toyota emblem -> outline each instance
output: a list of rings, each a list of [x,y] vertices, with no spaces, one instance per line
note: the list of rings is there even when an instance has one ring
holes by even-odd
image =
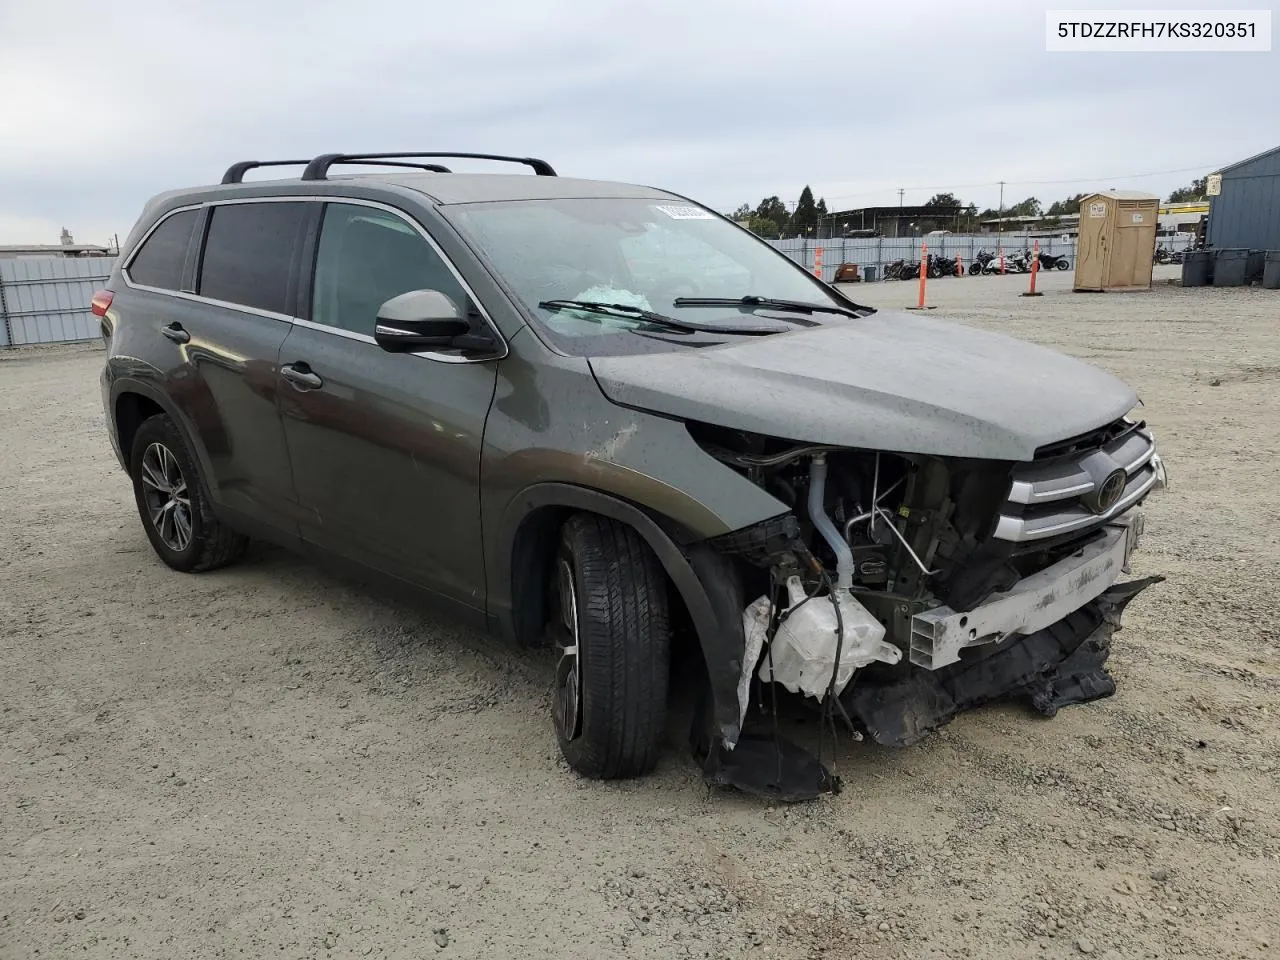
[[[1102,514],[1113,508],[1123,495],[1127,482],[1127,473],[1122,469],[1117,469],[1108,475],[1104,481],[1098,486],[1094,494],[1088,498],[1087,504],[1092,511],[1097,514]]]

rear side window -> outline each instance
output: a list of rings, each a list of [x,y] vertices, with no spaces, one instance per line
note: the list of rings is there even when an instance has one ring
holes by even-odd
[[[372,337],[378,309],[386,300],[411,290],[434,289],[448,296],[464,315],[468,312],[468,296],[442,259],[416,229],[400,216],[372,207],[331,202],[326,204],[316,261],[312,318],[316,322]]]
[[[261,202],[213,206],[206,236],[198,292],[201,296],[286,315],[293,313],[289,295],[291,265],[301,239],[305,204],[298,202]]]
[[[180,290],[185,262],[198,211],[193,209],[176,213],[163,220],[151,233],[131,261],[128,270],[129,278],[136,284],[174,291]]]

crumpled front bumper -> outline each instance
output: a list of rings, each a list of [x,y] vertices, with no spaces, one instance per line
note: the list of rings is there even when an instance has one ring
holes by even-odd
[[[1143,514],[1138,508],[1104,526],[1099,537],[1072,554],[1043,570],[1020,580],[1011,590],[992,596],[975,609],[960,612],[943,605],[913,616],[910,655],[912,665],[935,671],[959,661],[961,649],[1003,642],[1014,635],[1030,635],[1068,616],[1112,586],[1129,567],[1129,561],[1143,530]]]
[[[1155,576],[1113,585],[1060,620],[1028,635],[1015,635],[1004,643],[977,648],[968,657],[938,670],[911,669],[886,683],[854,683],[841,698],[848,711],[878,743],[896,746],[913,744],[963,711],[999,700],[1024,700],[1043,715],[1053,716],[1060,707],[1110,696],[1116,688],[1104,665],[1111,651],[1111,636],[1120,628],[1122,610],[1143,589],[1165,578]]]

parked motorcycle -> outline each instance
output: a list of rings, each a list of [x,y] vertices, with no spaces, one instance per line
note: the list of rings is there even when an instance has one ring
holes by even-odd
[[[1056,269],[1064,271],[1070,269],[1070,264],[1065,256],[1053,255],[1042,251],[1039,254],[1040,270]]]
[[[958,269],[958,264],[955,258],[938,255],[939,256],[930,255],[930,277],[935,277],[956,276],[962,272]]]
[[[980,249],[968,269],[969,275],[974,276],[984,273],[989,273],[993,271],[987,269],[988,265],[997,259],[995,254],[985,249]]]
[[[1003,258],[1003,273],[1024,273],[1029,271],[1030,252],[1006,253]],[[1001,273],[1001,260],[999,256],[994,256],[984,266],[982,272],[987,275]]]
[[[1030,250],[1025,250],[1006,256],[1006,273],[1011,272],[1024,273],[1030,272],[1030,266],[1031,262],[1034,258]]]
[[[907,266],[906,262],[901,258],[885,266],[884,275],[885,280],[898,280],[905,279],[903,272]]]

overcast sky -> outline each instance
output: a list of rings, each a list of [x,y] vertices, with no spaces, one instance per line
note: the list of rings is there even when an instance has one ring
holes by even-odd
[[[94,0],[0,0],[0,242],[54,242],[64,224],[83,243],[126,234],[147,196],[172,187],[216,181],[234,159],[303,157],[326,151],[453,149],[543,156],[563,174],[663,185],[726,211],[774,193],[793,201],[806,182],[835,209],[897,201],[901,185],[907,203],[923,203],[937,188],[994,207],[1001,179],[1008,203],[1032,194],[1045,201],[1093,188],[1148,189],[1161,195],[1190,177],[1280,144],[1280,54],[1050,54],[1045,52],[1044,10],[1106,3],[822,0],[480,0],[444,3],[434,0]],[[1229,6],[1275,9],[1276,0],[1242,0]],[[1195,4],[1130,2],[1125,7],[1191,7]]]

